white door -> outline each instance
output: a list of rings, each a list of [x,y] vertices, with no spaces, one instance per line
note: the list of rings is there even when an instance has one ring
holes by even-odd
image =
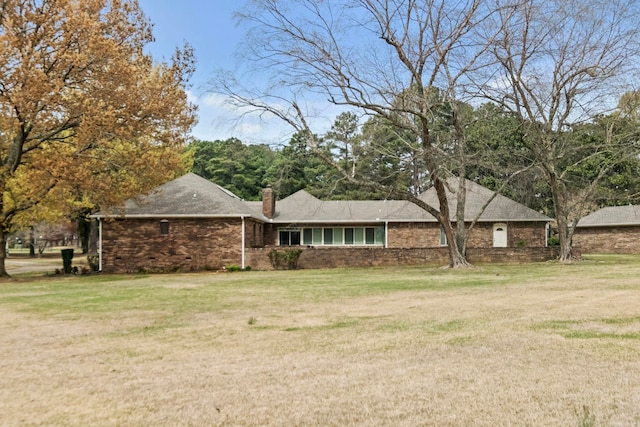
[[[493,227],[493,247],[507,247],[507,225],[504,223],[496,223]]]

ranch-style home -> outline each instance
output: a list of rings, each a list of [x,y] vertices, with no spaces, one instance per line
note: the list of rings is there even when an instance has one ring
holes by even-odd
[[[99,220],[100,267],[103,272],[166,271],[191,271],[207,269],[222,269],[231,265],[270,270],[269,251],[302,250],[298,266],[304,268],[447,263],[446,239],[436,219],[413,203],[393,200],[363,201],[322,201],[303,190],[277,202],[272,188],[264,189],[262,202],[246,202],[221,187],[192,173],[190,173],[156,188],[147,195],[128,200],[121,208],[94,214]],[[499,262],[545,260],[555,257],[553,249],[547,247],[547,235],[550,218],[500,195],[496,195],[483,212],[469,236],[467,254],[471,262],[495,261]],[[467,185],[467,221],[472,221],[495,193],[470,181]],[[436,192],[429,190],[420,197],[433,206],[437,206]],[[455,195],[453,199],[451,212],[455,212]]]
[[[573,243],[582,253],[640,253],[640,205],[628,205],[626,206],[615,206],[602,208],[580,219],[574,232]]]

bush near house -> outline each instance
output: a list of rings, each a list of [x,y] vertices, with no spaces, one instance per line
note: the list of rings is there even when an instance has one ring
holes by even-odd
[[[288,249],[283,251],[279,251],[275,249],[273,249],[267,254],[273,268],[276,269],[283,269],[294,270],[298,268],[298,262],[303,250],[297,249]]]

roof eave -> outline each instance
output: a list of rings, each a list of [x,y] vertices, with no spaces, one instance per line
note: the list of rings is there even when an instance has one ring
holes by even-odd
[[[331,220],[313,219],[303,220],[305,219],[297,220],[277,220],[275,219],[271,221],[274,224],[310,224],[314,223],[323,224],[351,224],[374,223],[383,223],[390,220],[382,219],[371,219],[349,220]]]
[[[595,228],[614,227],[627,227],[640,226],[640,223],[612,223],[610,224],[580,224],[576,225],[576,228]]]
[[[113,215],[98,214],[90,215],[90,218],[102,219],[102,218],[125,219],[155,219],[178,218],[251,218],[266,222],[265,219],[252,214],[246,213],[248,214],[111,214]]]

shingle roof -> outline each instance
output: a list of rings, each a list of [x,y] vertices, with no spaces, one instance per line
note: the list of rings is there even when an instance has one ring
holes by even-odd
[[[405,201],[324,201],[320,200],[303,190],[301,190],[276,203],[276,214],[273,222],[286,223],[323,222],[327,223],[334,222],[361,222],[400,221],[435,222],[435,218],[412,203]]]
[[[249,216],[266,222],[271,221],[262,215],[262,202],[245,202],[221,186],[192,173],[183,176],[158,187],[147,195],[127,200],[123,207],[113,212],[100,212],[93,216],[98,218],[110,215],[134,218],[182,217],[232,217]],[[411,202],[399,200],[367,201],[323,201],[303,190],[277,202],[273,223],[365,223],[390,221],[391,222],[437,222],[434,217]],[[551,221],[548,217],[501,195],[496,195],[479,220],[495,222],[502,221]],[[474,220],[484,203],[495,193],[479,185],[467,180],[466,220]],[[449,181],[450,209],[454,220],[456,200],[453,192],[457,187],[457,180],[453,179]],[[419,197],[433,206],[438,208],[438,201],[434,190],[430,189]]]
[[[498,193],[485,209],[479,217],[479,221],[483,222],[534,221],[552,221],[550,218],[526,206],[499,194]],[[473,221],[481,211],[482,208],[491,197],[496,193],[472,181],[466,179],[466,190],[465,221]],[[451,219],[455,220],[457,201],[458,178],[448,178],[446,188],[449,204],[449,208],[451,215]],[[420,196],[420,199],[437,208],[439,205],[435,189],[432,187]]]
[[[620,206],[606,207],[596,211],[582,218],[578,223],[577,227],[595,227],[618,226],[623,226],[640,225],[640,206],[636,205],[627,205],[625,206]]]
[[[154,189],[147,195],[127,200],[122,207],[113,212],[113,216],[140,217],[229,217],[251,216],[263,219],[262,214],[256,211],[249,205],[229,191],[206,179],[192,173],[187,174]],[[104,217],[110,213],[100,212],[95,217]]]

